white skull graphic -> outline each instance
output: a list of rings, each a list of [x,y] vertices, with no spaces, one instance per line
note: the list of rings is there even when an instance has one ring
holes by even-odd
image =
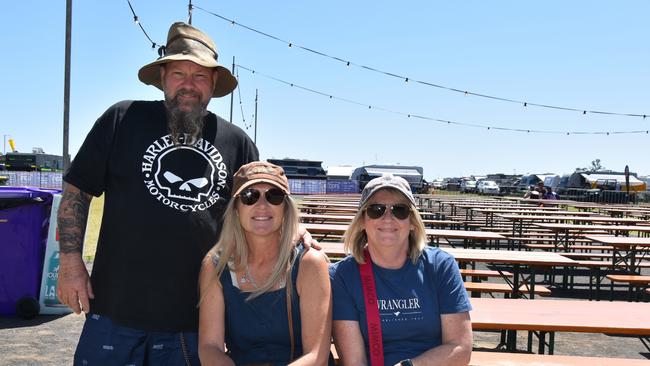
[[[159,156],[157,170],[155,174],[155,179],[157,184],[163,191],[167,193],[167,197],[200,202],[208,196],[213,187],[213,180],[215,169],[209,158],[192,147],[184,146],[180,146],[166,151]]]

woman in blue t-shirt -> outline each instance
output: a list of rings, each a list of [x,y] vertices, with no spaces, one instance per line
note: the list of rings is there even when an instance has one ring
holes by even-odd
[[[470,359],[472,346],[472,333],[469,313],[471,306],[454,258],[445,252],[425,245],[425,230],[408,183],[402,178],[388,174],[370,181],[363,190],[359,205],[359,210],[345,234],[345,247],[352,255],[330,267],[333,298],[333,335],[338,354],[344,365],[467,365]],[[374,278],[375,296],[364,297],[364,293],[373,291],[368,285]]]
[[[241,365],[252,364],[275,365],[326,365],[329,357],[331,326],[331,292],[327,269],[328,259],[318,250],[305,250],[302,245],[295,246],[295,234],[298,228],[298,210],[290,197],[288,181],[281,167],[265,162],[253,162],[241,167],[233,177],[233,197],[225,211],[223,228],[219,241],[206,257],[203,263],[200,276],[199,354],[202,365]]]

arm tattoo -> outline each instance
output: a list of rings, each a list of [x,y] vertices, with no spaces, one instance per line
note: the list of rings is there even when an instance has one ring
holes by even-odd
[[[82,253],[83,242],[88,216],[90,204],[92,197],[73,186],[67,185],[62,197],[58,213],[59,244],[61,253]]]

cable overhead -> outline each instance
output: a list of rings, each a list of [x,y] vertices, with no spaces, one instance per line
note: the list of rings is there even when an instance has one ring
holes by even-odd
[[[139,18],[136,14],[134,10],[130,1],[131,0],[127,0],[127,2],[131,11],[133,15],[133,19],[134,23],[138,25],[146,37],[150,42],[152,44],[151,47],[152,49],[157,48],[155,47],[160,45],[158,44],[151,39],[147,33],[139,20]],[[160,55],[160,51],[159,49],[159,53]]]
[[[440,119],[431,117],[391,110],[383,107],[375,106],[336,96],[313,89],[301,86],[272,76],[259,73],[254,70],[241,65],[236,65],[237,69],[241,68],[254,74],[258,74],[266,78],[319,95],[327,97],[329,99],[336,99],[344,102],[382,111],[412,118],[422,119],[449,125],[454,125],[477,128],[484,128],[488,130],[496,130],[529,133],[579,135],[599,135],[622,134],[649,134],[650,130],[616,131],[558,131],[527,129],[518,129],[480,124],[469,123]],[[164,45],[159,45],[153,41],[151,39],[140,22],[129,0],[127,2],[133,15],[134,22],[138,25],[147,38],[152,44],[152,48],[159,46],[158,52],[161,56],[164,51]],[[240,93],[240,107],[244,124],[246,126]],[[210,13],[223,19],[227,19],[216,14]],[[524,102],[524,107],[532,103]],[[583,114],[592,112],[584,110]],[[192,7],[205,11],[197,6]],[[352,63],[347,61],[347,67]],[[404,80],[407,84],[410,78]],[[237,71],[237,79],[239,79],[239,75]],[[645,119],[647,115],[641,115]],[[572,110],[574,109],[563,108],[567,110]],[[466,90],[464,93],[469,94]],[[233,25],[237,24],[233,21]],[[273,38],[273,36],[267,35]],[[309,50],[312,52],[318,52]],[[360,67],[368,68],[363,66]]]
[[[242,120],[242,122],[246,130],[248,130],[250,126],[246,123],[245,115],[241,96],[241,86],[238,69],[235,76],[236,78],[238,83],[237,85],[237,89],[240,109]]]
[[[633,134],[649,134],[650,130],[616,131],[569,131],[549,130],[523,129],[503,127],[479,123],[470,123],[436,118],[428,116],[392,110],[387,108],[340,97],[290,82],[281,79],[267,74],[261,73],[255,70],[242,65],[236,64],[237,70],[242,69],[247,71],[254,75],[259,75],[265,78],[270,79],[283,84],[331,99],[338,100],[343,102],[360,106],[369,109],[373,109],[412,118],[426,120],[442,124],[494,130],[525,133],[565,135],[600,135]]]
[[[356,63],[347,59],[330,55],[324,52],[320,51],[285,40],[271,34],[256,29],[202,8],[194,4],[193,7],[227,22],[234,26],[238,26],[257,34],[285,44],[291,48],[297,48],[316,55],[334,60],[349,66],[353,66],[402,80],[406,83],[412,82],[427,86],[462,94],[466,96],[472,96],[510,103],[519,104],[525,107],[532,106],[542,108],[564,111],[578,112],[584,115],[589,114],[594,114],[614,116],[633,117],[641,118],[645,120],[648,114],[626,113],[608,111],[594,110],[586,108],[577,108],[532,102],[528,101],[497,96],[464,90],[422,80],[415,79],[409,76],[402,75],[395,73],[382,70],[377,68]]]

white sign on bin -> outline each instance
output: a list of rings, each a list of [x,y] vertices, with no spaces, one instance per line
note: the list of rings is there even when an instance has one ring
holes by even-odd
[[[61,194],[54,194],[49,224],[49,228],[44,260],[43,275],[41,281],[41,287],[39,299],[40,303],[40,314],[66,314],[71,312],[71,309],[65,305],[60,303],[57,297],[56,292],[59,268],[59,245],[57,231],[57,213],[61,199]]]

